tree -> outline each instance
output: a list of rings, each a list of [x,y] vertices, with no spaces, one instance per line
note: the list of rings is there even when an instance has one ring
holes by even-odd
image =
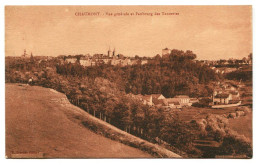
[[[251,52],[248,56],[248,59],[251,60],[252,60],[253,56]]]
[[[161,57],[158,53],[154,58],[154,60],[159,61],[161,60]]]
[[[247,63],[247,60],[245,56],[242,60],[243,63]]]
[[[125,102],[119,102],[114,108],[112,115],[112,121],[114,125],[123,130],[125,129],[125,127],[129,125],[130,121],[129,113],[129,109]]]
[[[186,55],[188,59],[192,60],[196,59],[196,54],[194,54],[191,50],[187,50],[185,53],[185,57]]]
[[[137,55],[135,55],[135,59],[138,60],[141,58]]]

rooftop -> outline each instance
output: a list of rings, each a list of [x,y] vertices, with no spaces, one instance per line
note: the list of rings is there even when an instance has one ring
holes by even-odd
[[[151,94],[152,97],[157,99],[158,98],[163,94]]]
[[[220,93],[222,94],[218,94],[214,97],[219,98],[228,98],[229,96],[229,94],[225,93]]]
[[[175,98],[189,98],[189,96],[185,95],[179,95],[175,96]]]
[[[230,91],[230,94],[235,95],[239,94],[238,93],[237,91]]]

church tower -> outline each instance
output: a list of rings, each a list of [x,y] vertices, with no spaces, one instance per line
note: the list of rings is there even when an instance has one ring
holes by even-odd
[[[109,46],[108,55],[109,58],[111,55],[111,51]]]
[[[169,55],[171,53],[171,49],[168,49],[167,47],[164,49],[162,49],[162,56],[167,55]]]
[[[33,63],[34,59],[34,58],[32,53],[31,51],[30,61],[32,61]]]
[[[28,57],[27,52],[26,54],[26,49],[24,49],[24,54],[23,52],[22,57],[24,57],[24,58]]]
[[[116,52],[115,47],[113,51],[113,56],[116,56]]]

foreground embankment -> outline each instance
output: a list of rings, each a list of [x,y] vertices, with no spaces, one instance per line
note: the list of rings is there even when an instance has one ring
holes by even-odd
[[[9,158],[17,158],[21,157],[34,158],[48,158],[52,157],[63,158],[103,158],[107,157],[116,158],[136,158],[163,157],[180,158],[180,156],[158,145],[153,144],[129,134],[109,124],[90,115],[81,109],[69,103],[65,95],[54,90],[40,87],[17,84],[6,84],[6,156]]]

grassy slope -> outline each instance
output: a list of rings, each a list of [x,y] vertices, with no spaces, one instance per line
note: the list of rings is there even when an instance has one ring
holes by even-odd
[[[70,119],[77,115],[73,108],[69,109],[63,106],[59,100],[66,97],[63,94],[52,92],[48,89],[39,87],[21,86],[10,84],[6,84],[6,156],[11,157],[10,153],[32,153],[43,152],[46,157],[116,157],[152,157],[149,154],[139,150],[109,139],[95,133]]]
[[[169,151],[126,133],[90,115],[79,108],[70,104],[66,98],[66,96],[51,89],[33,86],[28,86],[24,85],[20,86],[16,84],[6,84],[6,155],[11,158],[11,153],[32,153],[43,152],[45,157],[70,157],[77,158],[86,157],[90,158],[101,157],[152,157],[148,152],[156,156],[167,157],[179,157],[179,156]],[[85,127],[91,128],[95,127],[95,131],[116,140],[114,141],[97,134]],[[146,152],[136,149],[137,148],[147,151]],[[131,146],[124,145],[123,143],[130,145]]]
[[[229,120],[229,124],[231,128],[232,129],[236,131],[240,134],[243,135],[248,138],[252,141],[252,113],[253,112],[249,113],[245,116],[242,116],[238,118],[232,119]]]

